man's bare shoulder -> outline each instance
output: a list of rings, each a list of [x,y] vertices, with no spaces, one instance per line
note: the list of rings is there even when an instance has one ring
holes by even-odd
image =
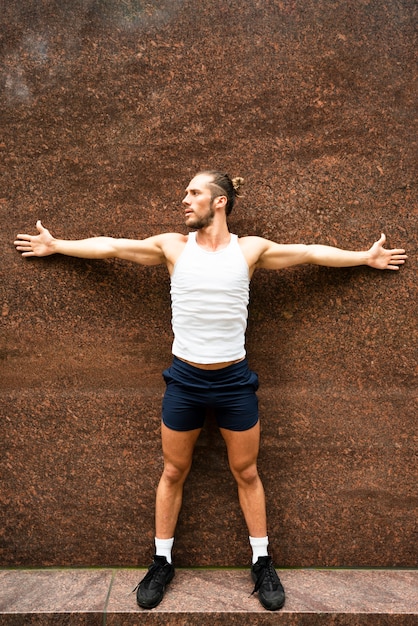
[[[250,247],[254,246],[256,247],[261,246],[261,247],[265,245],[268,241],[268,240],[262,237],[256,236],[244,236],[242,237],[238,237],[239,244],[242,246],[246,247]]]
[[[170,232],[162,233],[151,238],[160,246],[163,251],[167,251],[174,250],[178,248],[182,249],[187,242],[189,236],[180,233]]]
[[[154,239],[155,238],[168,243],[186,243],[188,239],[188,235],[185,235],[181,233],[173,232],[165,232],[154,236]]]
[[[266,250],[269,244],[269,241],[261,237],[255,236],[246,236],[238,238],[238,242],[244,256],[250,268],[254,268],[257,264],[261,256]]]
[[[171,274],[171,272],[177,260],[181,254],[188,240],[188,236],[180,233],[167,232],[169,233],[163,233],[154,237],[156,243],[160,248],[166,260],[166,264]]]

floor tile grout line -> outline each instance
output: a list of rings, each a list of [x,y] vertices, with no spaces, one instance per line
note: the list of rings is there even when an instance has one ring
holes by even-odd
[[[111,571],[112,573],[106,598],[103,610],[103,626],[106,626],[108,609],[110,598],[111,593],[116,575],[116,572],[113,568]]]

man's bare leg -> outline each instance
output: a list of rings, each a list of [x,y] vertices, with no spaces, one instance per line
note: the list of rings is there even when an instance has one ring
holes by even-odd
[[[162,601],[166,586],[172,579],[174,575],[174,568],[171,562],[171,548],[178,517],[181,508],[184,483],[190,470],[192,463],[193,451],[201,429],[183,432],[168,429],[162,422],[162,447],[164,459],[164,469],[157,489],[156,500],[156,554],[147,574],[137,586],[137,603],[143,608],[150,609],[155,607]]]
[[[264,488],[258,473],[257,465],[260,437],[260,426],[258,422],[253,428],[245,431],[235,431],[220,429],[226,443],[230,468],[237,483],[240,506],[243,512],[250,536],[255,537],[263,537],[267,536],[266,506]]]
[[[264,489],[257,468],[257,459],[259,450],[260,432],[260,426],[258,422],[254,427],[246,431],[232,431],[221,429],[222,434],[226,442],[230,467],[238,486],[239,501],[246,521],[253,547],[253,565],[251,569],[251,574],[255,584],[254,592],[258,591],[258,595],[261,603],[267,610],[276,610],[281,608],[285,601],[285,592],[273,565],[272,559],[267,553],[267,532],[266,509]],[[259,537],[263,556],[257,556],[254,547]]]
[[[182,503],[183,486],[191,468],[194,448],[200,433],[202,429],[197,429],[190,431],[177,431],[170,429],[162,423],[161,432],[164,461],[164,469],[157,490],[155,520],[156,537],[160,539],[168,539],[173,537]]]

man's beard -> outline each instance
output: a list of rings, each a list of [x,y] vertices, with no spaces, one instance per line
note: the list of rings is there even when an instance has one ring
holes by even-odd
[[[195,221],[192,221],[187,224],[188,227],[197,230],[205,228],[210,225],[213,221],[215,213],[212,207],[211,206],[206,216],[198,218],[195,218]]]

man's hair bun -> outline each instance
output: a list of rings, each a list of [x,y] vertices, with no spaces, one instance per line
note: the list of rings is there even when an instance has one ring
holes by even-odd
[[[240,177],[236,177],[232,179],[232,183],[235,193],[237,197],[240,197],[240,191],[242,187],[244,184],[244,178]]]

